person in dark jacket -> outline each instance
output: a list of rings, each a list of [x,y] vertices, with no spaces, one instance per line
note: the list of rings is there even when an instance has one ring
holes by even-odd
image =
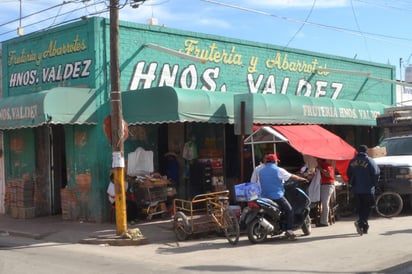
[[[351,160],[347,170],[347,174],[349,179],[349,183],[352,185],[352,189],[354,196],[355,205],[358,213],[358,220],[354,223],[358,233],[361,235],[368,232],[369,226],[368,221],[371,210],[375,203],[375,187],[379,178],[380,170],[374,160],[367,155],[368,146],[364,145],[359,146],[357,155]]]

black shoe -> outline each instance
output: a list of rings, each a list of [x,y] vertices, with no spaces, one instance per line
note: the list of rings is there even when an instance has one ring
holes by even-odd
[[[286,232],[285,234],[287,238],[287,239],[292,241],[296,240],[296,234],[295,234],[292,232]]]
[[[364,232],[363,230],[359,225],[358,221],[355,221],[354,226],[355,224],[356,229],[358,234],[362,236]]]
[[[321,223],[316,226],[320,227],[327,227],[330,225]]]

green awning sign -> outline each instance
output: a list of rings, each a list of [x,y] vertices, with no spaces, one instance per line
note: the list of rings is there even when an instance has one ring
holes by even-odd
[[[8,97],[0,99],[0,129],[4,130],[40,126],[44,124],[97,124],[96,116],[95,95],[93,90],[82,88],[55,88],[53,89],[25,95]]]
[[[226,123],[235,124],[236,114],[235,97],[239,94],[226,92],[212,92],[200,90],[190,90],[167,87],[122,92],[123,117],[130,125],[137,124],[188,122]],[[383,112],[385,105],[378,103],[374,103],[345,100],[336,100],[325,98],[317,98],[301,96],[294,96],[279,94],[248,94],[252,97],[248,102],[253,104],[251,112],[253,124],[326,124],[349,125],[361,125],[376,126],[376,117]]]

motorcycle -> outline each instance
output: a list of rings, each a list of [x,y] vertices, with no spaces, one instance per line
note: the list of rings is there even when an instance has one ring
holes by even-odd
[[[241,228],[246,228],[249,241],[254,244],[263,242],[269,236],[274,236],[279,235],[286,231],[286,217],[280,206],[275,202],[270,199],[264,198],[259,198],[252,201],[249,201],[246,207],[242,210],[240,221]],[[309,215],[311,202],[308,196],[299,186],[298,182],[289,181],[285,183],[285,195],[292,207],[294,212],[294,219],[293,230],[302,229],[304,235],[311,235],[311,219]]]

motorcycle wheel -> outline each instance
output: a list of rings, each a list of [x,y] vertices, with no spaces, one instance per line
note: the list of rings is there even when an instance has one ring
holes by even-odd
[[[237,217],[233,211],[229,209],[225,209],[223,213],[224,223],[224,228],[225,237],[226,237],[230,244],[234,245],[238,242],[240,234],[240,230],[238,221]]]
[[[311,224],[311,219],[309,215],[305,218],[305,219],[304,223],[303,223],[301,228],[303,232],[304,236],[307,236],[311,234],[312,227]]]
[[[174,217],[174,224],[173,228],[177,239],[179,241],[185,241],[188,237],[190,233],[190,231],[189,233],[190,227],[189,222],[186,215],[183,212],[177,211]]]
[[[266,240],[268,232],[262,225],[261,226],[258,219],[254,219],[251,223],[248,224],[247,229],[248,238],[251,243],[255,244],[260,243]]]

